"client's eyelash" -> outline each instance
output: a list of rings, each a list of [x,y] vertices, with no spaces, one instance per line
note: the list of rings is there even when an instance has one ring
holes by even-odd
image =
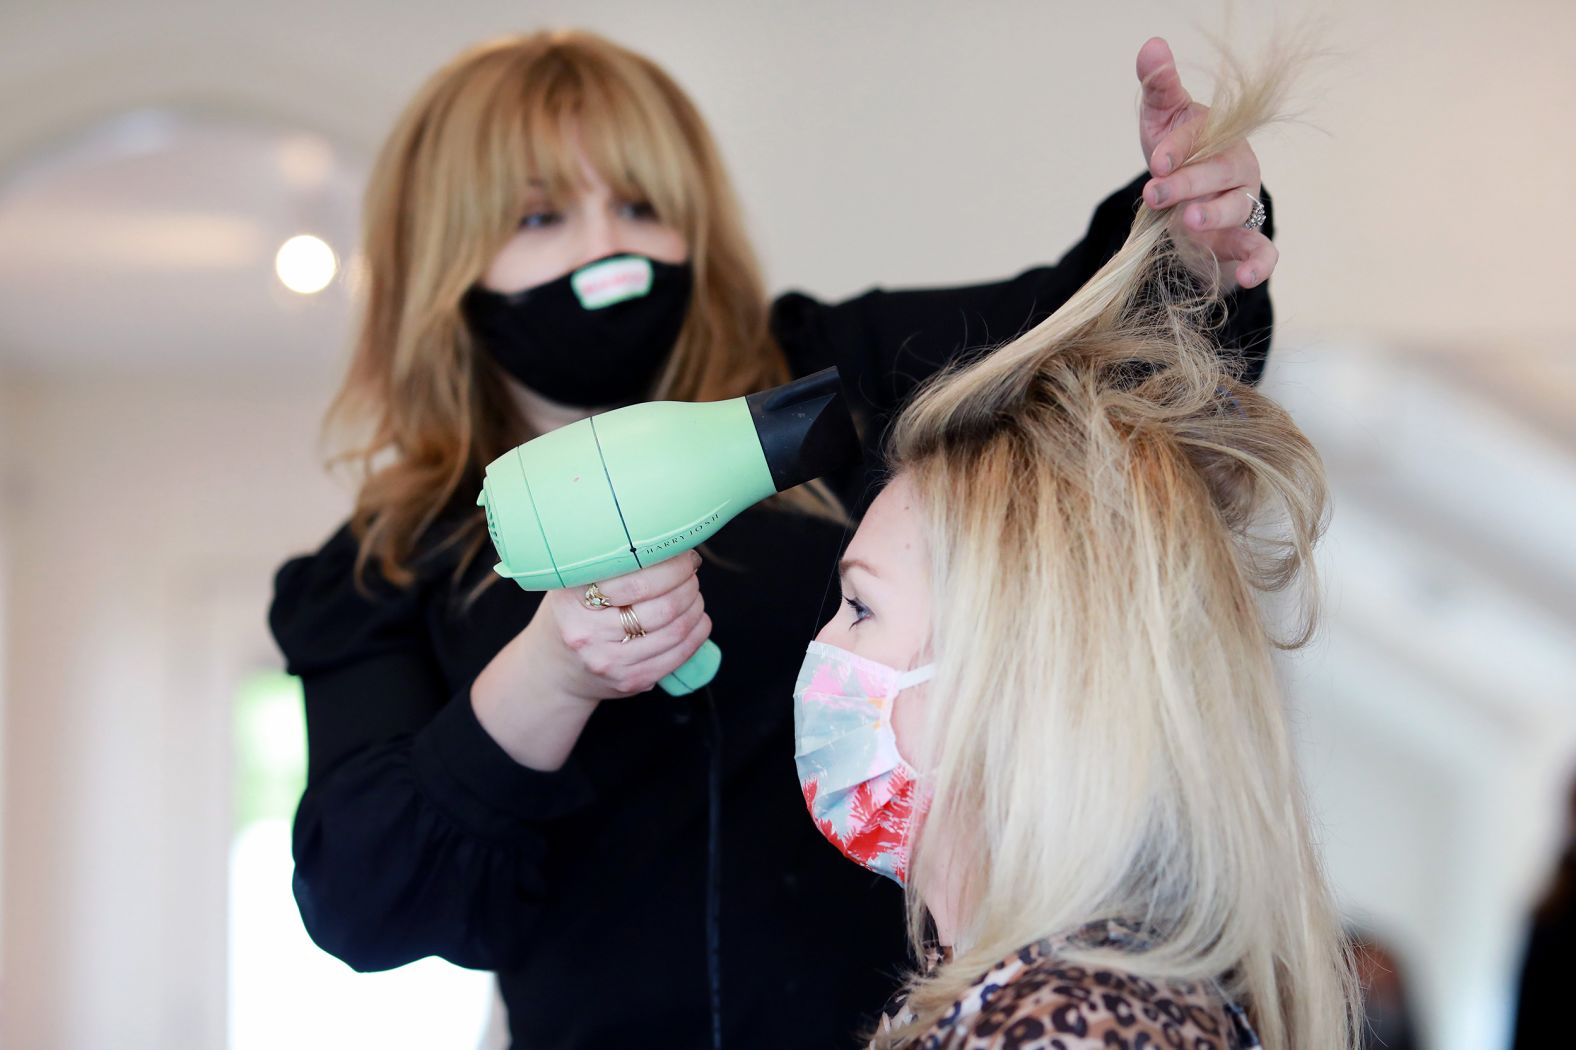
[[[856,599],[844,596],[843,601],[854,611],[856,624],[870,617],[870,612],[868,608]]]

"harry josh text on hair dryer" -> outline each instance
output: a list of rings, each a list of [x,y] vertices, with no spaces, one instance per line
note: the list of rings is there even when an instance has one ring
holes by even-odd
[[[861,454],[835,369],[829,368],[797,381],[745,397],[710,403],[656,402],[633,405],[564,426],[506,452],[487,467],[478,505],[485,509],[488,529],[500,560],[493,570],[530,591],[583,586],[647,567],[697,546],[739,513],[768,496],[825,475],[855,460]],[[687,662],[658,683],[669,695],[682,696],[711,682],[721,662],[720,649],[709,639]]]

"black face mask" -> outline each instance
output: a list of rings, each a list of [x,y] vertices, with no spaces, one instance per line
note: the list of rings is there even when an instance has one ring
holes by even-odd
[[[589,407],[628,403],[646,397],[673,348],[687,313],[693,280],[690,263],[670,264],[635,255],[616,255],[597,260],[554,280],[515,293],[499,293],[477,286],[469,290],[461,306],[473,336],[509,374],[534,391],[560,404]]]

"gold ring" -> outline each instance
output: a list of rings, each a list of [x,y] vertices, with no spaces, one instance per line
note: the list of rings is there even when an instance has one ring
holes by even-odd
[[[640,624],[632,608],[627,607],[619,607],[619,612],[624,635],[623,642],[645,637],[647,633]]]
[[[585,590],[582,604],[589,609],[605,608],[612,605],[611,601],[600,591],[597,583],[593,582]]]

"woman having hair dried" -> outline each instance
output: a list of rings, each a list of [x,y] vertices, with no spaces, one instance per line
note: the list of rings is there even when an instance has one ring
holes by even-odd
[[[1277,639],[1257,598],[1312,573],[1311,550],[1324,525],[1325,491],[1318,455],[1284,411],[1226,368],[1206,334],[1220,294],[1182,260],[1174,213],[1144,207],[1119,252],[1049,318],[1017,340],[932,382],[896,420],[889,452],[894,477],[867,513],[842,563],[844,607],[812,642],[795,689],[797,760],[803,790],[818,829],[852,859],[907,886],[914,948],[931,959],[884,1016],[873,1047],[1042,1050],[1153,1047],[1325,1050],[1353,1045],[1355,994],[1343,934],[1311,840],[1271,652],[1303,643],[1312,629],[1312,607],[1291,637]],[[1274,112],[1288,64],[1263,79],[1231,79],[1191,147],[1190,164],[1204,164]]]

